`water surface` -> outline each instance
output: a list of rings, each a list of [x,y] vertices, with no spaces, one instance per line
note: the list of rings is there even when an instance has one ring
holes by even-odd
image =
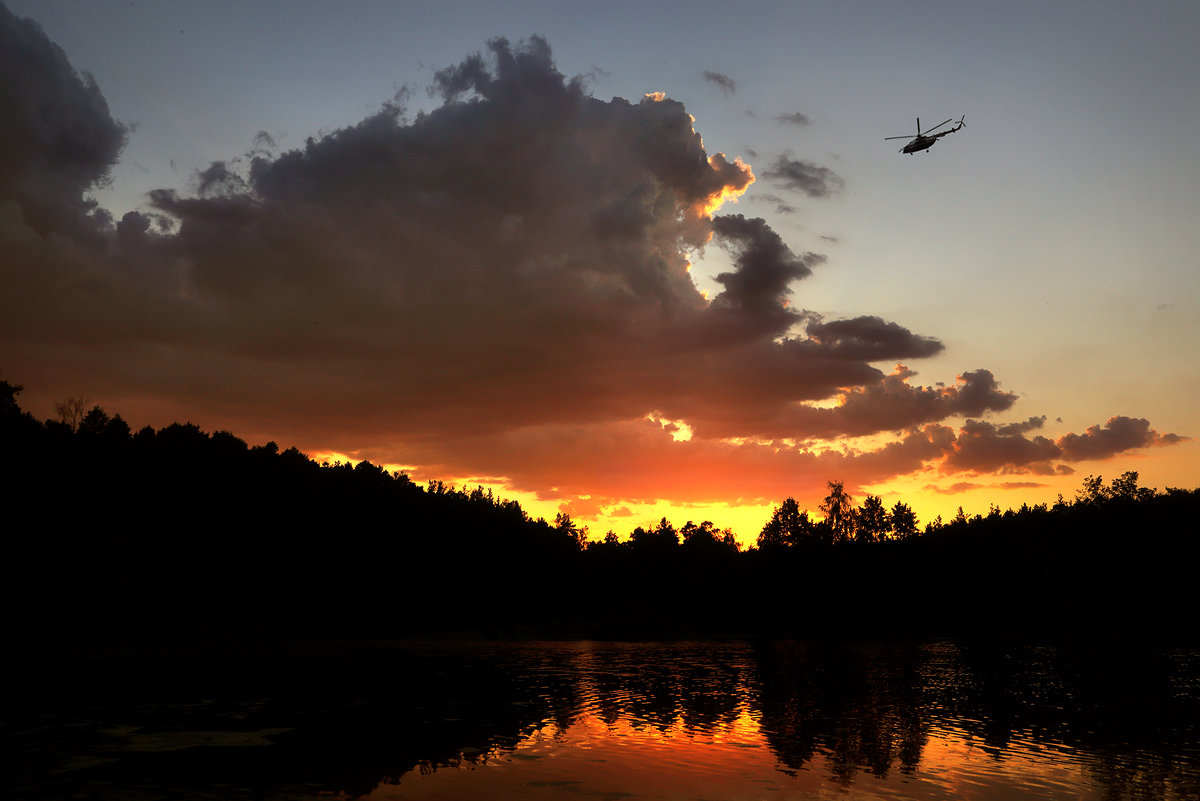
[[[4,723],[5,778],[17,798],[178,799],[191,798],[544,799],[774,799],[797,798],[940,799],[1180,799],[1200,797],[1200,654],[1195,649],[1118,646],[1028,646],[942,642],[876,645],[796,643],[571,643],[294,643],[266,646],[165,646],[42,656],[27,692]]]

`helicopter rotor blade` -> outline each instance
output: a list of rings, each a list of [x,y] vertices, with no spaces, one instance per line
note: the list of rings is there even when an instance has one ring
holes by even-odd
[[[922,132],[925,134],[931,133],[933,131],[943,126],[952,121],[952,118],[951,118],[939,124],[934,126],[926,131]]]
[[[883,137],[885,140],[898,139],[910,139],[915,138],[911,135],[902,135],[900,136]]]

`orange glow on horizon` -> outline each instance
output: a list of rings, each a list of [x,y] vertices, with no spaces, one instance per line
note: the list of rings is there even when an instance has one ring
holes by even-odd
[[[601,481],[586,493],[575,490],[521,490],[505,477],[438,473],[413,465],[373,462],[389,473],[402,472],[422,487],[431,479],[464,491],[480,486],[500,499],[518,502],[530,518],[551,521],[561,512],[566,512],[577,525],[588,528],[587,540],[602,540],[609,530],[624,542],[636,527],[652,528],[665,517],[678,531],[687,522],[711,521],[718,530],[730,529],[743,549],[754,545],[763,526],[786,497],[793,497],[815,521],[824,518],[818,508],[827,491],[828,480],[844,480],[856,506],[869,494],[879,496],[889,510],[899,501],[914,509],[920,530],[940,516],[944,524],[954,519],[960,505],[967,516],[987,515],[992,504],[1002,511],[1041,504],[1053,506],[1060,494],[1067,501],[1073,500],[1086,474],[1101,475],[1107,482],[1128,470],[1139,471],[1140,486],[1163,490],[1171,486],[1194,487],[1177,477],[1191,469],[1200,446],[1190,441],[1152,459],[1132,454],[1117,460],[1077,465],[1074,473],[1065,475],[1005,474],[942,474],[935,465],[877,482],[856,483],[851,475],[827,474],[797,475],[794,487],[788,487],[776,497],[720,497],[720,462],[689,459],[683,466],[663,461],[663,468],[677,471],[670,478],[673,486],[660,488],[661,496],[630,497],[603,486]],[[687,423],[651,415],[645,419],[668,438],[667,450],[697,446]],[[354,453],[317,450],[307,454],[316,462],[357,464],[362,458]],[[848,444],[831,441],[824,443],[835,452]],[[867,438],[848,443],[870,449]],[[692,488],[691,497],[677,495],[677,491]],[[746,442],[753,448],[763,443]]]

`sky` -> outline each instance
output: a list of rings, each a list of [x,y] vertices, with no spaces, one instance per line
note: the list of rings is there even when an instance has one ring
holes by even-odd
[[[1190,2],[993,3],[576,3],[231,2],[7,0],[0,20],[0,378],[25,386],[19,401],[41,419],[54,417],[54,403],[80,394],[138,427],[184,421],[333,460],[366,460],[462,486],[485,484],[547,519],[564,510],[596,536],[658,521],[710,520],[749,543],[785,496],[816,512],[829,480],[915,508],[920,520],[1072,498],[1085,476],[1139,471],[1143,486],[1200,486],[1200,232],[1200,161],[1194,149],[1200,122],[1200,6]],[[967,125],[921,154],[902,155],[903,135],[963,116]]]

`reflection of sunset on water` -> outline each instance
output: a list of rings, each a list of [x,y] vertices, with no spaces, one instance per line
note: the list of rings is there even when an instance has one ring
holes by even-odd
[[[913,646],[833,646],[801,643],[748,645],[731,643],[618,644],[574,643],[531,649],[542,665],[530,684],[543,701],[541,721],[528,723],[517,738],[460,744],[456,758],[422,764],[377,786],[368,799],[529,798],[803,799],[826,798],[992,801],[1013,798],[1085,801],[1113,798],[1184,798],[1197,787],[1186,687],[1170,690],[1183,707],[1169,711],[1153,686],[1166,690],[1187,655],[1166,654],[1126,675],[1130,692],[1148,692],[1134,706],[1157,711],[1157,732],[1172,744],[1137,753],[1098,735],[1130,712],[1123,702],[1080,695],[1079,689],[1107,679],[1118,662],[1049,648],[1007,649],[948,643]],[[554,689],[556,678],[568,678],[571,690]]]
[[[511,749],[493,749],[481,754],[466,753],[458,765],[413,770],[394,784],[381,785],[368,799],[558,798],[564,795],[607,798],[730,799],[844,798],[848,790],[853,798],[958,799],[969,801],[1009,798],[1018,787],[1022,798],[1087,800],[1104,798],[1104,792],[1088,778],[1083,762],[1058,746],[1017,739],[1001,752],[983,747],[971,735],[953,726],[938,727],[930,736],[916,770],[860,771],[829,754],[820,754],[798,771],[783,767],[763,736],[759,717],[744,707],[734,719],[703,730],[690,729],[680,718],[665,729],[626,717],[608,723],[592,712],[563,727],[550,721],[535,729]]]
[[[371,801],[562,798],[717,800],[864,799],[871,801],[1179,801],[1200,798],[1200,694],[1195,679],[1196,649],[1033,647],[975,643],[655,642],[462,642],[302,644],[276,648],[232,648],[208,662],[178,650],[96,654],[89,665],[105,669],[89,702],[57,717],[17,713],[0,734],[0,744],[17,765],[14,800],[51,798],[156,799],[367,799]],[[260,673],[230,675],[218,700],[197,703],[195,692],[232,665],[256,665]],[[113,674],[137,676],[138,687],[112,696]],[[138,704],[148,676],[168,680]]]

